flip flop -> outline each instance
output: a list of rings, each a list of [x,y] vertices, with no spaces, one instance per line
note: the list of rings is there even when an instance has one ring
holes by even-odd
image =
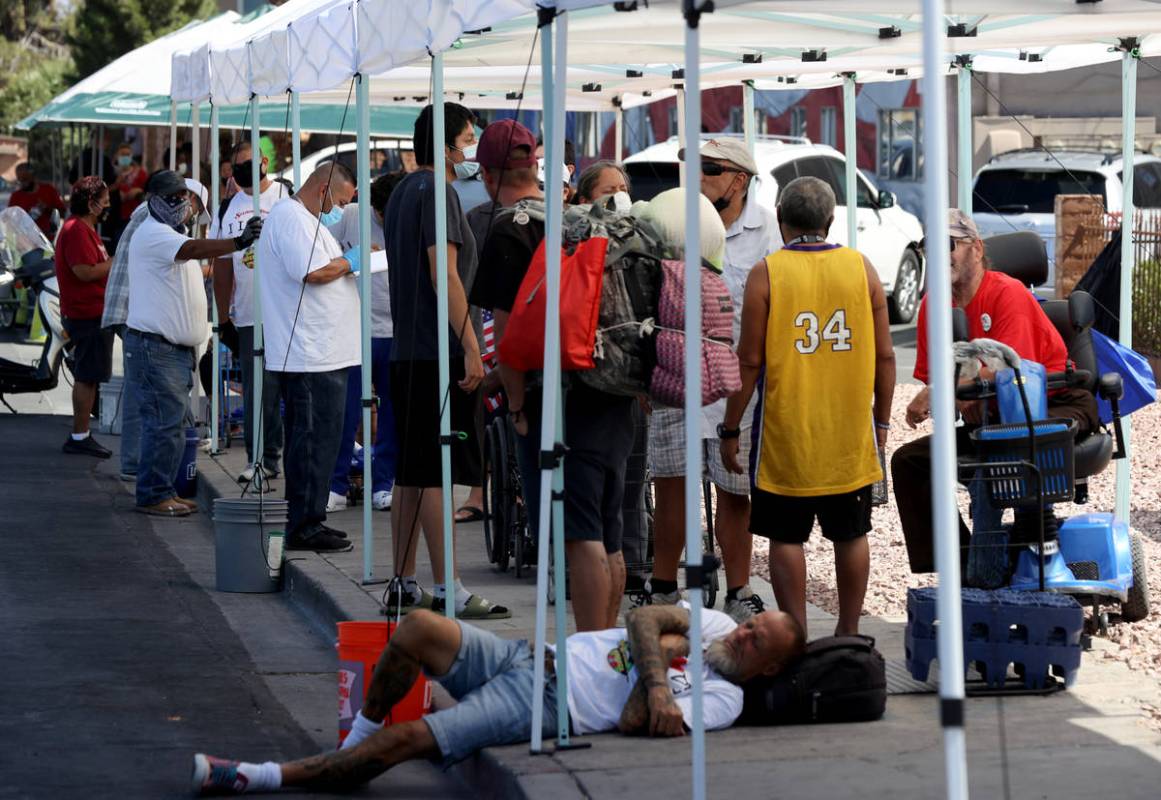
[[[457,510],[454,516],[455,522],[460,523],[468,523],[482,521],[485,515],[482,508],[474,506],[465,505]]]
[[[196,500],[177,497],[173,497],[173,501],[181,504],[188,508],[191,514],[199,512],[199,507]]]
[[[471,594],[462,612],[458,612],[457,616],[462,619],[478,620],[483,619],[508,619],[513,615],[506,607],[494,604],[479,596]]]
[[[147,515],[163,517],[182,517],[190,515],[191,511],[189,507],[175,500],[166,500],[152,506],[136,506],[135,509],[138,513],[142,513]]]

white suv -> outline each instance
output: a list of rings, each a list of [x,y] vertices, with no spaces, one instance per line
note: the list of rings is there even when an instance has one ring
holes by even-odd
[[[995,156],[977,172],[974,182],[972,214],[983,236],[991,236],[1021,230],[1034,230],[1044,240],[1049,258],[1048,281],[1036,292],[1051,297],[1055,292],[1055,197],[1059,194],[1088,194],[1100,196],[1108,212],[1119,213],[1122,209],[1122,186],[1123,160],[1120,153],[1064,149],[1050,152],[1042,148],[1006,152]],[[1161,158],[1137,153],[1134,160],[1134,202],[1137,208],[1161,208]]]
[[[915,216],[897,206],[893,193],[879,190],[859,171],[857,199],[858,248],[876,268],[888,296],[892,322],[909,323],[915,315],[924,286],[924,262],[918,245],[923,236],[921,224]],[[755,159],[759,172],[752,194],[760,204],[773,211],[781,188],[797,177],[813,176],[826,181],[833,189],[838,203],[830,236],[832,241],[847,244],[847,216],[844,155],[831,147],[811,143],[808,139],[796,137],[759,136],[754,143]],[[634,199],[649,199],[661,191],[678,185],[678,141],[675,137],[626,158],[624,164],[631,181],[631,192]],[[702,138],[722,138],[732,134],[713,134]]]

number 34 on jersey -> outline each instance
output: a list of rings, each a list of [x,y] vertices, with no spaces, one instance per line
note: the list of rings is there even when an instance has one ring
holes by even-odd
[[[812,311],[802,311],[794,317],[794,324],[799,336],[795,342],[795,346],[798,352],[805,355],[813,354],[823,347],[829,346],[831,351],[838,352],[853,350],[851,342],[852,330],[847,326],[845,309],[840,308],[835,310],[820,329],[820,317]]]

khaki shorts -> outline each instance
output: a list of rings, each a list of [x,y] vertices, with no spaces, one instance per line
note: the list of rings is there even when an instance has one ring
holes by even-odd
[[[649,421],[648,454],[650,471],[653,478],[681,477],[685,475],[685,455],[684,410],[671,408],[655,408]],[[739,460],[746,471],[741,475],[727,471],[720,457],[720,440],[715,437],[702,439],[703,449],[703,475],[707,476],[715,486],[728,493],[741,496],[750,496],[750,484],[748,468],[751,445],[751,429],[749,425],[742,428],[739,444]]]

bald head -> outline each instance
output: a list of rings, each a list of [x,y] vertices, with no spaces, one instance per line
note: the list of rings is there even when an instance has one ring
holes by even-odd
[[[817,177],[800,177],[790,182],[783,188],[778,201],[777,213],[779,222],[787,241],[797,235],[810,234],[826,236],[833,222],[836,202],[834,193],[827,183]]]
[[[765,611],[752,617],[739,625],[727,636],[711,643],[706,651],[707,664],[732,683],[742,683],[760,675],[774,676],[789,662],[801,655],[805,646],[805,634],[801,626],[791,615],[780,611]]]
[[[348,168],[337,162],[331,161],[319,166],[309,175],[296,195],[307,209],[315,215],[331,211],[335,206],[342,207],[350,203],[355,194],[355,180]]]

